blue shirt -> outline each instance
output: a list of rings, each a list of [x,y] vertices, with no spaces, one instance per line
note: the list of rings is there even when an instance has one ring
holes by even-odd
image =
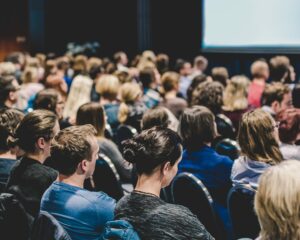
[[[93,192],[74,186],[60,182],[54,182],[43,195],[41,203],[41,210],[45,211],[54,216],[65,229],[73,240],[98,240],[102,235],[106,222],[113,220],[114,216],[115,200],[111,198],[103,192]]]

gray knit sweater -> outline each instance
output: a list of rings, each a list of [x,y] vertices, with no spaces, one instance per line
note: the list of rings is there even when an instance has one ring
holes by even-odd
[[[134,192],[122,198],[117,204],[115,211],[115,219],[121,219],[126,220],[131,223],[141,239],[144,240],[191,240],[209,240],[214,239],[207,231],[197,218],[197,217],[190,212],[190,210],[183,206],[165,203],[164,201],[157,197],[151,195]]]

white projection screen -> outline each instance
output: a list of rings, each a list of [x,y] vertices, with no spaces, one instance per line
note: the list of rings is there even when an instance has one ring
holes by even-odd
[[[300,0],[209,0],[203,0],[202,49],[203,51],[222,52],[271,52],[296,53],[300,53]]]

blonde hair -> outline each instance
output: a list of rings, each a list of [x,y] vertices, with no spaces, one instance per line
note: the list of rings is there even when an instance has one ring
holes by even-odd
[[[267,73],[269,73],[269,68],[268,64],[264,61],[262,60],[258,60],[253,63],[252,62],[251,69],[251,73],[253,76],[254,77],[260,78],[263,77],[263,78],[268,77],[264,75]]]
[[[261,226],[260,239],[265,240],[272,240],[283,239],[287,240],[300,239],[300,180],[299,176],[300,168],[300,162],[295,160],[288,160],[290,161],[285,161],[278,165],[270,168],[261,175],[259,182],[259,186],[255,198],[255,209]]]
[[[16,70],[16,68],[14,64],[10,62],[4,62],[0,63],[0,75],[4,76],[13,75],[15,74]]]
[[[29,83],[38,82],[39,78],[38,69],[35,67],[26,67],[23,73],[21,78],[24,84],[25,83]]]
[[[255,161],[264,162],[269,164],[274,165],[282,161],[283,158],[281,152],[280,152],[278,143],[274,135],[274,131],[273,120],[270,114],[260,109],[255,109],[257,110],[250,111],[244,114],[240,123],[238,135],[237,139],[241,148],[242,153],[252,160]]]
[[[161,80],[164,91],[167,92],[171,91],[177,88],[179,84],[180,76],[178,73],[169,71],[163,74]]]
[[[223,97],[224,109],[224,110],[229,111],[242,110],[247,108],[248,106],[247,91],[249,85],[249,81],[248,78],[242,75],[240,75],[232,77],[225,89]]]
[[[118,119],[120,123],[124,123],[127,119],[129,113],[129,109],[127,104],[133,104],[142,94],[141,88],[140,88],[139,84],[135,83],[126,83],[122,85],[120,89],[120,99],[121,103],[119,109],[118,115]]]
[[[120,85],[119,80],[116,76],[110,75],[102,75],[98,80],[96,84],[96,91],[103,97],[112,101],[116,99]]]

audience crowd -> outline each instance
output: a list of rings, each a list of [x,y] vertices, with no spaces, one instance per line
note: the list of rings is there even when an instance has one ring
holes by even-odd
[[[41,213],[46,212],[53,217],[71,239],[160,239],[236,239],[233,224],[228,206],[228,194],[234,186],[246,186],[255,192],[254,208],[261,229],[255,237],[262,240],[289,239],[299,239],[300,183],[299,173],[300,169],[300,86],[290,60],[285,56],[274,56],[270,60],[260,59],[253,62],[250,69],[251,78],[242,75],[230,76],[228,70],[222,66],[212,68],[211,72],[206,71],[209,63],[205,56],[196,56],[193,62],[179,58],[173,67],[167,54],[155,54],[151,51],[145,51],[130,62],[125,52],[116,52],[112,58],[88,57],[84,55],[68,55],[60,56],[40,54],[32,56],[27,53],[13,52],[0,63],[0,194],[0,226],[4,226],[4,214],[10,214],[9,209],[3,206],[9,193],[18,201],[27,217],[30,229],[35,227]],[[177,205],[172,193],[174,180],[180,173],[190,173],[202,183],[208,194],[221,234],[210,233],[205,222],[201,222],[194,211],[187,206]],[[228,148],[233,149],[237,157],[232,157]]]

